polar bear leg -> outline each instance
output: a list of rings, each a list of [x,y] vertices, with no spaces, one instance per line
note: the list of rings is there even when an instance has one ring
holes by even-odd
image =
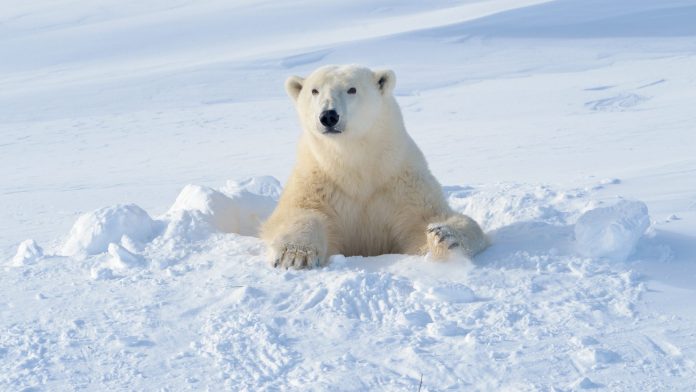
[[[279,267],[301,269],[318,267],[325,264],[327,257],[327,246],[328,248],[326,218],[320,212],[303,209],[294,209],[284,213],[281,217],[276,217],[275,222],[271,222],[270,233],[264,233],[269,237],[270,250],[273,267]]]
[[[462,214],[454,214],[443,221],[429,224],[426,231],[427,243],[427,251],[436,259],[441,259],[445,258],[452,252],[459,252],[468,257],[473,256],[484,249],[489,245],[489,241],[478,224],[474,220],[467,216]]]

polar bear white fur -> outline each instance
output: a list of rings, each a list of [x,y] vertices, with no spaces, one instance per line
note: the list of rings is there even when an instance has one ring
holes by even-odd
[[[297,162],[276,209],[262,227],[261,236],[268,245],[273,265],[278,267],[309,268],[324,265],[329,255],[336,254],[369,256],[390,253],[423,254],[429,252],[436,258],[445,258],[453,250],[471,256],[488,246],[487,238],[477,223],[467,216],[454,212],[447,204],[440,185],[430,172],[422,153],[405,130],[401,113],[392,92],[395,85],[395,74],[389,70],[373,71],[364,67],[350,66],[326,66],[318,69],[305,79],[295,76],[286,79],[286,90],[295,102],[303,129],[297,155]]]

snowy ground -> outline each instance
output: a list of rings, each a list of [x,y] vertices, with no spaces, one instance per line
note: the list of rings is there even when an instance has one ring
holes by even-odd
[[[327,5],[319,1],[161,1],[11,0],[0,9],[0,289],[0,390],[417,390],[422,377],[422,390],[692,390],[696,376],[696,151],[696,1],[507,0],[422,2],[418,1],[353,1]],[[396,70],[397,93],[408,128],[443,185],[453,207],[480,220],[495,244],[474,259],[435,263],[418,256],[334,257],[327,268],[311,271],[279,271],[269,267],[253,226],[271,210],[293,163],[299,124],[281,85],[289,74],[303,75],[325,63],[357,63]]]

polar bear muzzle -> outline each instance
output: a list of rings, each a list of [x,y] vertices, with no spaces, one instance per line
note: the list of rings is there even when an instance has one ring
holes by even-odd
[[[342,131],[335,128],[339,121],[340,117],[336,110],[330,109],[332,110],[326,110],[321,113],[319,117],[319,121],[325,128],[324,133],[339,133]]]

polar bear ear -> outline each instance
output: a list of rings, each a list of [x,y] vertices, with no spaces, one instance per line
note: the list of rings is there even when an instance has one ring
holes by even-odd
[[[303,86],[304,80],[305,79],[298,76],[290,76],[285,83],[285,87],[287,94],[294,100],[296,100]]]
[[[373,72],[376,84],[380,91],[383,95],[390,94],[393,90],[395,86],[396,79],[395,74],[392,70],[377,70]]]

